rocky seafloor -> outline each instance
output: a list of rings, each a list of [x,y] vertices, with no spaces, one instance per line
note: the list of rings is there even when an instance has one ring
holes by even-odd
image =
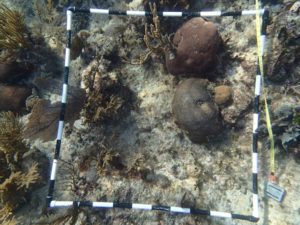
[[[113,201],[154,204],[205,209],[252,215],[252,123],[253,103],[257,58],[255,16],[209,18],[216,26],[222,40],[222,49],[218,52],[215,69],[208,73],[203,72],[213,88],[220,85],[231,86],[232,102],[219,107],[223,124],[221,133],[201,143],[192,142],[186,132],[178,127],[172,111],[172,102],[177,86],[187,79],[187,75],[171,75],[166,67],[163,55],[153,53],[144,64],[134,65],[129,62],[147,51],[144,42],[144,24],[153,22],[140,17],[111,16],[76,14],[73,21],[73,43],[70,67],[69,90],[67,114],[56,181],[54,200]],[[32,60],[35,68],[24,84],[33,83],[35,92],[27,99],[27,110],[19,112],[25,125],[25,136],[32,152],[39,151],[50,160],[44,166],[49,172],[43,179],[42,185],[32,191],[26,202],[12,212],[20,224],[187,224],[252,224],[245,221],[197,216],[173,214],[163,212],[122,209],[98,210],[86,209],[56,209],[46,212],[45,199],[48,189],[48,182],[54,150],[63,72],[64,50],[66,39],[66,19],[65,14],[67,1],[36,1],[0,0],[9,7],[23,13],[36,46],[26,61]],[[260,219],[258,225],[300,225],[300,156],[299,145],[300,129],[299,100],[300,96],[299,40],[300,8],[299,1],[267,1],[266,6],[271,11],[271,22],[267,29],[268,34],[265,55],[266,74],[265,79],[265,88],[270,109],[275,141],[277,184],[286,190],[286,196],[281,204],[267,197],[265,189],[269,174],[269,148],[263,104],[261,110],[259,149],[259,207]],[[218,9],[233,11],[255,8],[255,1],[160,1],[159,6],[165,5],[168,10],[186,9],[194,11]],[[71,5],[86,7],[143,10],[146,1],[112,1],[69,1]],[[111,110],[106,104],[105,112],[96,109],[104,109],[100,102],[107,97],[103,93],[90,97],[87,104],[83,105],[83,96],[98,87],[97,79],[112,86],[116,99]],[[162,33],[175,31],[190,18],[175,19],[160,19]]]

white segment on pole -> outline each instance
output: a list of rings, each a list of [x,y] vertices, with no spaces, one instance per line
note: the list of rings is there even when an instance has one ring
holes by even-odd
[[[70,48],[66,48],[65,57],[65,67],[69,67],[70,61]]]
[[[257,218],[259,218],[258,203],[258,195],[257,194],[253,194],[253,214],[252,215]]]
[[[63,84],[62,99],[62,103],[66,103],[67,97],[67,93],[68,85],[67,84]]]
[[[93,207],[106,208],[113,208],[113,203],[111,202],[94,202],[92,203]]]
[[[62,138],[63,129],[64,121],[59,121],[59,123],[57,135],[57,140],[61,140]]]
[[[55,180],[57,165],[57,161],[58,160],[54,159],[52,165],[51,173],[50,180]]]
[[[67,29],[68,31],[71,30],[72,20],[72,11],[68,10],[67,11]]]
[[[258,113],[254,113],[253,116],[253,133],[256,133],[256,131],[258,128],[259,114]]]
[[[54,200],[50,202],[50,207],[64,207],[73,206],[73,201],[56,201]]]
[[[261,75],[256,75],[255,88],[255,95],[258,96],[261,94]]]
[[[256,174],[258,173],[258,153],[252,153],[252,172]]]
[[[202,11],[201,13],[200,11],[200,16],[206,17],[205,16],[207,17],[214,16],[221,16],[221,11]]]
[[[146,12],[144,11],[133,11],[129,10],[125,12],[127,13],[126,14],[130,16],[145,16],[146,14]]]
[[[90,13],[107,14],[109,14],[109,10],[107,9],[97,9],[91,8],[90,11]]]
[[[132,206],[133,209],[138,209],[151,210],[152,209],[152,205],[148,204],[139,204],[133,203]]]
[[[167,12],[163,12],[163,16],[168,17],[181,17],[182,16],[182,12],[169,12],[165,11]]]
[[[171,207],[170,210],[172,212],[185,213],[189,214],[190,213],[190,209],[188,208],[175,207]]]
[[[244,10],[242,11],[242,15],[256,15],[256,10],[255,9],[253,10]],[[260,9],[262,10],[259,10],[260,15],[262,15],[264,13],[264,9]]]
[[[213,216],[218,217],[231,218],[232,216],[232,214],[230,213],[224,212],[214,211],[210,211],[210,215]]]

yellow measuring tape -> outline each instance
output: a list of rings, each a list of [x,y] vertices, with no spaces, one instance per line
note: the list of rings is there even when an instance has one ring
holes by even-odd
[[[266,92],[264,88],[264,79],[263,60],[263,56],[261,38],[261,30],[260,32],[261,27],[260,6],[259,2],[260,1],[256,0],[256,31],[257,43],[258,61],[262,79],[262,91],[264,102],[265,113],[267,128],[269,137],[270,145],[270,171],[272,176],[276,175],[275,174],[275,154],[274,139],[272,129],[271,122],[268,105],[266,97]]]

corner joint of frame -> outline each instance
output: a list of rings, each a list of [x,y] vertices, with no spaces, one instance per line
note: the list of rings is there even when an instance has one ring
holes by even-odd
[[[251,216],[250,220],[251,222],[255,222],[255,223],[259,221],[259,218],[254,216]]]
[[[52,196],[47,196],[46,199],[46,208],[51,208]]]

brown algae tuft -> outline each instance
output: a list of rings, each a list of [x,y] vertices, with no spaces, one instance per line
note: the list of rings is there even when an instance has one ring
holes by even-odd
[[[127,87],[122,84],[117,74],[113,73],[101,73],[101,61],[94,60],[83,73],[82,76],[83,87],[85,90],[87,99],[82,112],[86,122],[89,123],[107,122],[112,121],[117,121],[123,117],[127,115],[131,108],[131,103],[133,98],[133,94],[131,90]]]

